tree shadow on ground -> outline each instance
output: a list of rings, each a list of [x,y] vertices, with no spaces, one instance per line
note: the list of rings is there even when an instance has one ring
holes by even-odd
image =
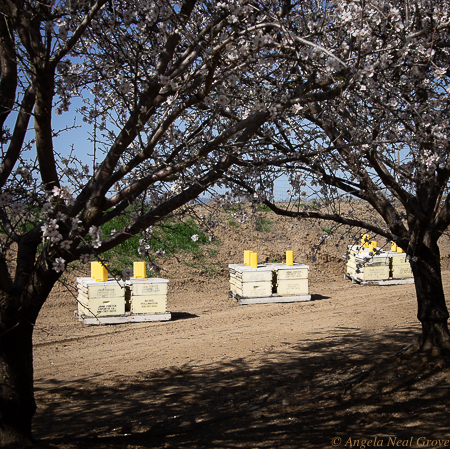
[[[120,376],[116,378],[92,377],[61,385],[56,379],[45,382],[45,392],[38,390],[39,410],[34,423],[34,432],[42,445],[51,448],[266,448],[322,448],[336,446],[340,440],[342,447],[364,446],[362,440],[372,440],[380,446],[424,447],[422,438],[433,440],[450,438],[450,423],[447,405],[450,377],[448,368],[412,357],[403,349],[417,338],[417,332],[405,329],[373,335],[338,327],[333,334],[321,340],[303,341],[282,351],[263,352],[256,357],[193,367],[187,364],[181,367],[137,373],[134,378]]]
[[[198,318],[199,316],[197,315],[185,312],[171,312],[171,321],[186,320],[184,319]]]

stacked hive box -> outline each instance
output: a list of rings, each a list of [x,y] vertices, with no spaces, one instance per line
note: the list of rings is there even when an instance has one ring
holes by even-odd
[[[309,290],[308,283],[308,274],[309,266],[295,263],[291,266],[283,264],[271,264],[261,265],[255,268],[242,264],[229,264],[230,276],[230,288],[231,292],[242,297],[246,297],[250,298],[255,297],[290,296],[301,296],[308,295]]]
[[[125,314],[125,288],[122,282],[118,282],[115,280],[100,282],[88,277],[77,278],[78,292],[78,312],[84,316],[93,317],[98,317],[120,315]]]
[[[130,304],[130,309],[133,314],[164,313],[167,312],[167,302],[168,280],[157,278],[133,278],[126,282],[129,288],[130,296],[129,300]]]
[[[261,266],[258,268],[251,268],[250,266],[242,264],[229,264],[230,276],[230,291],[242,297],[265,297],[272,296],[272,284],[273,270],[266,266]]]
[[[349,258],[347,264],[347,274],[348,274],[362,280],[368,281],[389,279],[390,275],[390,258],[387,252],[382,251],[378,254],[375,255],[371,254],[369,250],[360,246],[349,247]]]
[[[276,293],[281,296],[298,295],[308,295],[309,290],[308,285],[308,274],[309,266],[296,263],[291,266],[282,264],[273,264],[267,265],[274,270],[274,279],[276,282]]]
[[[391,272],[390,274],[393,279],[402,279],[413,278],[413,274],[411,269],[410,264],[406,257],[405,253],[400,253],[390,252],[389,254],[391,261]]]

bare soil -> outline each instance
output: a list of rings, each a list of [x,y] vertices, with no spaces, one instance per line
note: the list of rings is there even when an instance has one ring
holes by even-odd
[[[257,231],[253,222],[230,226],[227,217],[215,232],[221,244],[204,247],[211,250],[207,262],[183,256],[162,262],[162,275],[169,279],[168,309],[172,314],[172,321],[88,327],[73,317],[76,301],[63,285],[56,286],[41,312],[34,334],[34,358],[37,411],[34,422],[34,434],[40,446],[51,448],[304,448],[392,446],[415,447],[443,447],[450,444],[450,415],[448,406],[450,371],[445,360],[424,359],[412,350],[419,336],[414,285],[400,285],[387,287],[358,285],[344,279],[345,263],[342,255],[350,241],[349,235],[337,233],[326,241],[315,263],[311,259],[311,247],[319,242],[324,223],[292,220],[261,213],[262,217],[272,221],[269,232]],[[229,295],[228,263],[241,263],[245,248],[258,252],[259,261],[281,259],[287,249],[293,249],[295,262],[308,263],[311,301],[240,306]],[[443,275],[446,294],[450,298],[449,239],[443,236],[441,244]],[[185,261],[209,266],[192,269]],[[74,278],[79,272],[68,278],[69,285],[74,285]]]

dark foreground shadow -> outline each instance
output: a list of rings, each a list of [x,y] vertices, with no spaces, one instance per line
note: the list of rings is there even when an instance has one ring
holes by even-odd
[[[138,373],[135,378],[118,377],[107,382],[100,377],[63,385],[49,381],[34,424],[34,432],[43,447],[54,448],[260,448],[305,448],[391,446],[424,447],[422,437],[431,441],[450,438],[450,409],[447,405],[450,375],[448,370],[433,363],[421,363],[407,357],[405,347],[416,340],[417,333],[406,329],[375,336],[340,327],[322,340],[304,341],[281,352],[262,352],[261,356],[196,367],[188,366]]]
[[[331,299],[330,298],[329,296],[326,296],[318,294],[312,294],[311,297],[311,301],[315,301],[327,299]]]
[[[171,312],[171,321],[183,320],[188,319],[194,318],[198,318],[199,316],[197,315],[185,312]]]

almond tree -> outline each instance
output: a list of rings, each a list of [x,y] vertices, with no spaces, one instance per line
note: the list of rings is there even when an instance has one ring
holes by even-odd
[[[319,45],[307,40],[310,30],[302,25],[327,5],[313,1],[297,9],[285,1],[280,7],[273,2],[155,1],[33,1],[1,0],[0,5],[0,113],[2,162],[0,168],[0,218],[1,222],[0,289],[0,445],[14,443],[23,448],[31,441],[31,420],[34,413],[32,339],[34,323],[52,287],[72,260],[86,262],[147,229],[202,193],[236,163],[249,142],[260,139],[261,126],[296,103],[318,102],[341,95],[352,73],[344,63],[335,72],[318,78],[313,74],[324,61],[312,55],[300,71],[294,68],[302,47],[320,49],[332,62],[336,60],[326,41]],[[75,140],[67,149],[56,137],[75,131],[81,118],[92,128],[91,139],[82,149]],[[140,212],[113,235],[102,236],[102,225],[127,212],[132,205]],[[67,116],[67,124],[61,129],[54,129],[54,115]],[[339,83],[334,82],[336,73],[341,77]],[[83,105],[74,109],[74,101]],[[86,154],[92,155],[87,164]]]
[[[335,57],[324,64],[315,57],[316,77],[333,76],[336,83],[347,83],[341,96],[322,103],[314,102],[302,106],[297,98],[292,99],[295,108],[278,113],[271,123],[262,128],[258,145],[246,151],[239,164],[241,168],[231,170],[226,176],[279,214],[292,217],[316,218],[365,229],[396,243],[405,250],[413,271],[418,305],[418,318],[422,325],[420,350],[433,353],[447,353],[450,348],[450,339],[447,322],[449,316],[443,291],[438,242],[450,224],[449,178],[450,174],[449,142],[450,130],[449,102],[450,84],[449,5],[435,2],[329,1],[329,8],[315,13],[315,21],[303,26],[310,27],[310,40],[333,51]],[[289,176],[293,189],[294,206],[287,210],[276,206],[269,196],[274,180],[283,174]],[[350,203],[343,201],[349,197],[364,201],[374,213],[368,220],[356,214]],[[307,206],[299,207],[307,186],[316,190],[318,200],[313,207],[321,206],[319,211]],[[315,50],[311,47],[305,49],[303,58],[296,60],[300,73]],[[345,65],[352,73],[352,80],[335,71]]]

